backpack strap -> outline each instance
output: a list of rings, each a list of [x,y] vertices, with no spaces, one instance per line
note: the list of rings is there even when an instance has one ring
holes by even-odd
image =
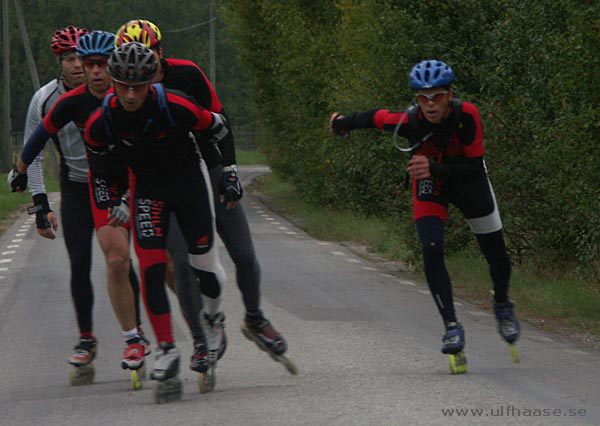
[[[164,116],[166,116],[171,127],[176,127],[175,123],[169,109],[165,90],[163,84],[159,83],[154,83],[153,86],[156,91],[158,105],[161,112]]]
[[[103,124],[109,140],[109,150],[111,146],[113,138],[113,131],[112,133],[113,123],[112,116],[110,110],[110,103],[111,99],[115,96],[114,92],[105,96],[102,101],[102,108]]]

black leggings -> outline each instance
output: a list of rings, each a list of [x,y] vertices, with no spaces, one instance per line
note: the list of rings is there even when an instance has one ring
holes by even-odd
[[[420,219],[415,222],[422,248],[425,273],[430,290],[444,322],[457,322],[453,301],[451,281],[444,260],[444,221],[438,217],[428,216]],[[508,292],[511,264],[506,248],[502,230],[484,234],[476,234],[479,245],[489,265],[489,269],[494,288],[495,300],[502,303],[508,299]]]
[[[66,246],[70,261],[71,273],[70,288],[80,333],[92,332],[93,328],[92,313],[94,301],[93,286],[90,278],[93,232],[95,228],[90,202],[88,183],[82,183],[63,180],[61,182],[61,204],[60,208],[61,222]],[[140,290],[139,283],[134,267],[130,263],[130,282],[135,297],[137,325],[141,325],[139,303],[139,296]]]

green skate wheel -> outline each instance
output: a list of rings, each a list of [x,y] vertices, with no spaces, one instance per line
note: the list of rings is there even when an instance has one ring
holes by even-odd
[[[71,372],[69,376],[69,382],[71,386],[79,386],[92,384],[94,380],[95,374],[95,368],[90,362],[90,364],[79,366],[72,366]]]
[[[288,372],[293,375],[297,375],[298,373],[298,368],[294,361],[292,361],[289,357],[283,355],[278,357],[278,362],[279,362],[284,365]]]
[[[520,353],[515,343],[508,345],[510,346],[511,356],[514,363],[520,363]]]
[[[216,369],[212,367],[205,372],[200,373],[198,380],[198,384],[200,393],[203,394],[208,393],[213,391],[216,385]]]
[[[460,352],[456,354],[449,354],[449,365],[451,373],[455,375],[460,374],[466,373],[468,370],[467,360],[466,356],[464,352]]]
[[[131,378],[132,389],[135,391],[142,389],[143,385],[143,380],[145,376],[145,368],[143,365],[140,369],[136,370],[131,370],[130,376]]]

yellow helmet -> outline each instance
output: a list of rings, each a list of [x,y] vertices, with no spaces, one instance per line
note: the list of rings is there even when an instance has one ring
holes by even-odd
[[[117,48],[126,43],[131,42],[139,42],[146,45],[149,49],[158,46],[162,38],[159,28],[151,22],[147,20],[131,20],[119,28],[116,34],[115,41],[115,47]]]

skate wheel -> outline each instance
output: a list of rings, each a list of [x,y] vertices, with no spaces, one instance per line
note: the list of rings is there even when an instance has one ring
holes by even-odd
[[[145,377],[145,367],[141,367],[140,369],[136,370],[131,370],[131,374],[130,374],[132,386],[132,389],[135,391],[142,389],[143,385],[143,381]]]
[[[455,375],[460,374],[466,373],[468,370],[467,360],[466,356],[464,352],[460,352],[456,354],[449,354],[449,365],[451,373]]]
[[[95,374],[95,367],[91,364],[80,366],[72,366],[71,372],[69,376],[69,382],[71,386],[79,386],[92,384],[94,380]]]
[[[298,373],[298,368],[294,361],[289,358],[285,356],[280,356],[278,361],[282,364],[283,364],[289,373],[293,375],[297,375]]]
[[[155,385],[154,392],[154,399],[157,404],[167,403],[173,401],[180,400],[182,393],[182,384],[180,380],[176,377],[172,377],[164,381],[160,381]]]
[[[516,345],[514,344],[510,344],[509,347],[510,345],[511,356],[514,363],[520,363],[520,354],[518,349]]]
[[[205,372],[200,373],[198,380],[198,384],[200,393],[203,394],[208,393],[213,391],[216,385],[216,369],[210,368]]]

